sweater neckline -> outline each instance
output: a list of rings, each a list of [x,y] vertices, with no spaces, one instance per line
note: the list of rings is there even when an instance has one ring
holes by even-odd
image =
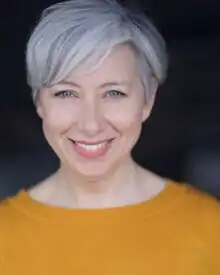
[[[155,196],[143,202],[136,204],[117,207],[98,209],[71,209],[63,207],[53,206],[48,205],[35,200],[24,190],[19,191],[16,195],[8,200],[11,205],[18,211],[33,218],[40,220],[58,222],[68,222],[76,225],[85,224],[92,224],[96,225],[100,223],[103,225],[112,224],[123,222],[123,223],[140,219],[145,219],[158,214],[162,213],[173,206],[178,202],[179,202],[184,193],[183,190],[186,186],[186,185],[169,181],[163,190]]]

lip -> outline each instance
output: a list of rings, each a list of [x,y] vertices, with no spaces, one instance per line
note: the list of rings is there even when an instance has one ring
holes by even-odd
[[[112,141],[115,139],[108,139],[96,142],[86,141],[75,141],[71,139],[69,139],[71,142],[76,153],[85,158],[90,159],[99,158],[105,156],[111,147],[112,145]],[[94,150],[88,150],[86,147],[84,148],[79,144],[87,146],[91,146],[102,145],[101,147]]]
[[[77,143],[87,145],[96,145],[108,142],[108,143],[113,141],[115,139],[113,138],[108,139],[97,141],[90,141],[80,140],[76,140],[69,138],[69,140],[75,143]]]

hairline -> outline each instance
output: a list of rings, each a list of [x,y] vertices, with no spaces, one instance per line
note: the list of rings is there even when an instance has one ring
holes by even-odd
[[[144,89],[145,90],[150,88],[145,86],[147,85],[145,84],[143,79],[146,77],[150,80],[150,76],[155,77],[152,75],[150,75],[151,69],[149,65],[145,60],[145,62],[141,62],[142,60],[141,55],[135,46],[134,42],[130,40],[126,40],[124,41],[119,43],[115,43],[112,47],[107,48],[106,52],[98,59],[93,56],[92,55],[88,57],[89,60],[84,60],[84,64],[89,64],[89,62],[87,61],[92,61],[90,66],[88,66],[88,70],[85,70],[85,73],[88,74],[95,71],[101,67],[101,66],[104,62],[109,56],[115,48],[122,46],[128,46],[134,55],[135,58],[138,66],[137,71],[138,76]],[[45,88],[59,84],[67,79],[73,72],[77,70],[79,66],[84,65],[82,64],[74,64],[74,65],[70,67],[68,71],[62,76],[64,77],[58,77],[56,78],[46,85],[39,87],[37,92],[33,96],[34,101],[36,104],[37,97],[41,90]],[[145,77],[142,76],[141,71],[142,71],[146,72]],[[95,61],[99,62],[95,65],[92,64],[97,62]],[[145,68],[141,67],[145,66]],[[159,84],[159,79],[158,82]]]

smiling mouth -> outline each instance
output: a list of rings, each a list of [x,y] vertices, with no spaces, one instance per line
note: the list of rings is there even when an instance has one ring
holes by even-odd
[[[70,140],[73,144],[76,151],[81,155],[88,157],[96,157],[101,156],[107,153],[108,149],[109,149],[110,145],[114,139],[110,139],[98,142],[94,142],[78,141],[70,139]]]

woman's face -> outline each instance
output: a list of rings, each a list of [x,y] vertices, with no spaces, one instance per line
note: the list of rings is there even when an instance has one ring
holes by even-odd
[[[149,115],[152,103],[145,103],[144,89],[139,78],[137,61],[134,53],[129,46],[121,45],[114,49],[101,65],[95,70],[88,72],[86,66],[82,65],[75,70],[67,79],[49,88],[41,89],[37,104],[37,111],[43,122],[43,130],[46,138],[51,146],[58,156],[61,161],[61,166],[72,170],[71,171],[87,177],[99,177],[119,167],[129,159],[133,147],[137,141],[141,131],[142,123]]]

